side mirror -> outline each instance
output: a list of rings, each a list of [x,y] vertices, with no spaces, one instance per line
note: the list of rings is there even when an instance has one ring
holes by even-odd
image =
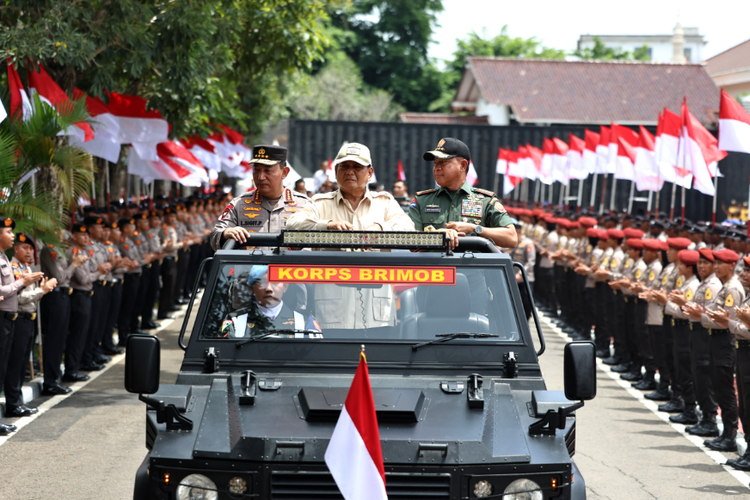
[[[572,342],[565,345],[564,352],[564,378],[565,394],[566,398],[572,401],[591,400],[596,396],[596,369],[595,346],[593,342]]]
[[[160,340],[156,337],[149,335],[131,335],[127,341],[125,364],[125,387],[128,392],[140,394],[153,394],[159,390],[160,368]]]

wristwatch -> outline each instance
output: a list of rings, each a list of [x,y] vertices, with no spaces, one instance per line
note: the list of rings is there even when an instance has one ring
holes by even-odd
[[[480,225],[476,225],[474,229],[474,233],[478,236],[481,236],[483,229],[484,228]]]

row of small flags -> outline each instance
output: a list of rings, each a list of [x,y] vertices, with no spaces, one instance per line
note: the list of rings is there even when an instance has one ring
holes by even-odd
[[[227,126],[214,124],[216,131],[206,139],[195,136],[176,140],[169,139],[170,125],[157,110],[147,110],[147,102],[143,97],[107,92],[108,104],[75,88],[74,98],[84,99],[87,111],[93,124],[81,123],[63,132],[69,139],[70,143],[85,150],[93,156],[115,163],[119,161],[122,145],[129,145],[128,160],[128,173],[139,176],[147,183],[157,180],[175,181],[183,185],[197,187],[209,183],[209,175],[214,180],[220,171],[231,177],[245,178],[250,171],[251,150],[243,144],[243,135]],[[61,110],[73,106],[73,102],[48,74],[41,64],[38,69],[28,68],[29,90],[23,87],[20,75],[8,60],[8,77],[10,89],[10,116],[14,119],[28,120],[34,112],[34,96],[56,109]],[[8,114],[0,102],[0,122]]]
[[[504,175],[503,194],[507,195],[525,179],[538,180],[545,184],[559,182],[566,186],[571,179],[583,180],[594,174],[614,174],[614,178],[633,181],[638,191],[660,191],[665,181],[687,188],[694,188],[707,195],[715,196],[714,178],[721,175],[716,164],[727,155],[727,151],[750,153],[750,115],[742,106],[722,89],[720,106],[718,140],[690,113],[687,102],[683,102],[680,116],[665,108],[660,114],[655,137],[643,126],[638,126],[638,132],[621,125],[601,126],[598,132],[586,129],[583,139],[570,132],[568,142],[556,137],[545,138],[541,149],[528,144],[519,146],[516,150],[500,147],[495,172]]]

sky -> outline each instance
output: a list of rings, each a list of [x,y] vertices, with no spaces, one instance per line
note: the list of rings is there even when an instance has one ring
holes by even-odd
[[[508,24],[509,36],[528,38],[534,36],[547,46],[568,51],[575,50],[578,38],[583,34],[619,35],[624,34],[671,34],[678,18],[683,27],[697,27],[708,43],[704,48],[704,57],[708,58],[750,38],[750,0],[630,0],[626,2],[609,2],[598,0],[443,0],[444,11],[438,15],[438,27],[433,35],[433,41],[428,56],[440,59],[452,59],[456,38],[464,38],[473,31],[481,34],[484,28],[489,36],[498,35],[503,25]]]

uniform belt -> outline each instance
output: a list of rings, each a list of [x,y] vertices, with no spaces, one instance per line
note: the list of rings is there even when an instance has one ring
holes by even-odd
[[[97,280],[96,283],[97,284],[101,286],[107,286],[108,282],[107,280]]]
[[[750,341],[748,340],[743,340],[737,339],[735,344],[736,348],[741,349],[750,349]]]
[[[57,287],[52,290],[55,292],[59,292],[68,295],[72,294],[73,289],[71,287],[67,286],[63,286],[61,287]]]
[[[0,311],[0,318],[3,318],[10,321],[15,321],[18,317],[19,314],[16,312],[4,311]]]
[[[709,335],[720,334],[724,334],[724,333],[728,334],[730,333],[728,329],[708,329],[708,331]]]
[[[674,318],[672,318],[671,322],[672,326],[681,326],[686,325],[690,323],[688,319]]]
[[[37,314],[36,312],[18,312],[18,319],[27,319],[32,321],[36,320]]]
[[[73,291],[74,293],[85,294],[89,296],[90,297],[94,295],[94,291],[92,290],[83,290],[73,289]]]

